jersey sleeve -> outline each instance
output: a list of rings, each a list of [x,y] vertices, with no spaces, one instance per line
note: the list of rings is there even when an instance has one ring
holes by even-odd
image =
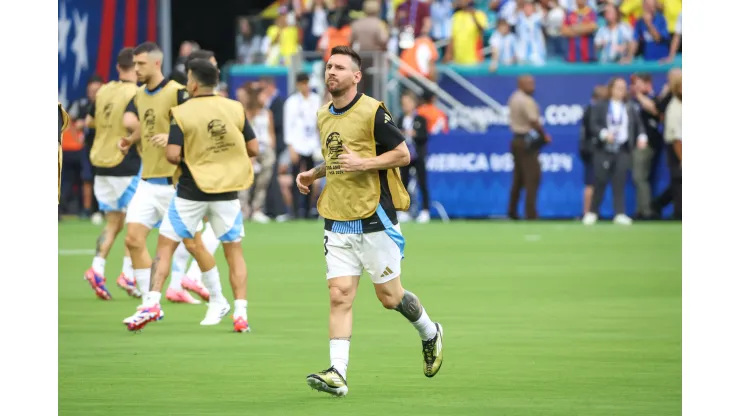
[[[129,102],[127,105],[125,112],[130,112],[137,116],[138,119],[138,111],[135,100],[135,97],[133,97]]]
[[[377,110],[375,118],[374,136],[376,144],[382,152],[394,149],[399,145],[405,141],[405,139],[402,133],[394,123],[390,114],[381,106]]]
[[[171,114],[170,128],[168,140],[168,145],[177,145],[182,147],[184,144],[184,134],[182,131],[175,118]]]
[[[244,126],[242,132],[246,143],[247,142],[256,138],[256,136],[248,120],[245,118]]]
[[[183,88],[177,91],[177,104],[180,105],[184,103],[189,97],[187,90]]]

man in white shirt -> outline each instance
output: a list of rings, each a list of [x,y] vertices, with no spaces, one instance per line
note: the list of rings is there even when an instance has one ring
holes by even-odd
[[[321,145],[317,128],[317,113],[321,105],[321,97],[309,88],[309,78],[307,74],[301,73],[296,77],[296,92],[287,99],[284,106],[284,137],[290,153],[291,162],[293,173],[292,184],[297,174],[301,172],[311,170],[314,166],[314,157],[320,155]],[[314,195],[319,195],[316,188],[313,193],[308,195],[293,194],[293,206],[294,216],[308,218],[313,206]]]

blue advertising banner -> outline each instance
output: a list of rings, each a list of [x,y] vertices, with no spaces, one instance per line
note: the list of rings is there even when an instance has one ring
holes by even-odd
[[[450,217],[489,217],[506,215],[512,179],[513,159],[510,150],[511,133],[508,127],[508,107],[498,114],[451,79],[445,78],[439,83],[443,89],[465,105],[464,111],[449,114],[450,134],[431,137],[427,162],[431,198],[442,205]],[[543,218],[573,218],[582,215],[584,180],[584,168],[578,154],[578,141],[583,112],[590,99],[594,86],[607,83],[612,77],[619,76],[628,79],[634,69],[613,72],[537,74],[535,98],[540,107],[546,131],[551,134],[554,142],[542,149],[540,157],[542,176],[538,199],[538,214]],[[481,74],[464,75],[466,79],[502,105],[506,104],[512,92],[516,90],[517,74],[505,75]],[[669,179],[665,162],[661,162],[661,168],[653,192],[660,192],[667,186]],[[630,178],[627,193],[627,214],[633,214],[635,209],[635,192]],[[654,88],[659,92],[666,80],[666,68],[652,74]],[[609,216],[613,215],[611,190],[609,188],[601,210],[602,215]],[[523,214],[524,189],[522,191],[519,213]]]
[[[66,107],[73,101],[85,95],[88,80],[95,74],[107,81],[116,78],[116,58],[120,50],[125,47],[134,47],[138,44],[148,40],[157,41],[157,0],[58,0],[58,100]]]

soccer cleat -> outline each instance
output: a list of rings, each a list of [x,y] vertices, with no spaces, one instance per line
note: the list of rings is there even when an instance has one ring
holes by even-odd
[[[179,290],[171,289],[173,288],[168,288],[166,295],[166,299],[174,303],[200,304],[201,302],[192,297],[189,292],[183,289]]]
[[[423,371],[426,377],[433,377],[440,370],[443,360],[443,331],[442,326],[438,323],[434,323],[437,328],[437,333],[434,338],[422,342],[422,349],[424,364],[423,362]]]
[[[194,293],[200,297],[204,302],[209,302],[210,298],[210,294],[207,288],[205,288],[201,282],[197,280],[191,279],[187,276],[183,276],[181,283],[182,287],[186,290]]]
[[[246,319],[246,318],[240,316],[238,317],[234,316],[233,319],[233,331],[236,332],[242,333],[251,332],[251,329]]]
[[[348,393],[348,387],[346,381],[338,371],[333,366],[326,370],[307,376],[306,380],[308,385],[315,390],[328,393],[335,396],[342,397]]]
[[[130,279],[125,276],[125,274],[121,273],[116,282],[118,286],[122,289],[127,292],[128,295],[137,298],[141,298],[142,295],[136,285],[136,281],[134,279]]]
[[[95,292],[97,297],[103,300],[111,300],[111,295],[105,285],[106,280],[104,276],[98,274],[91,268],[85,272],[84,277],[88,282]]]
[[[159,305],[153,305],[155,306],[145,307],[142,306],[138,308],[136,313],[130,317],[126,318],[123,322],[129,331],[141,331],[148,323],[161,320],[164,316],[164,314]]]
[[[208,308],[205,317],[201,322],[200,325],[207,326],[220,324],[222,318],[226,316],[230,310],[230,306],[228,302],[218,303],[220,302],[212,302],[208,304]]]

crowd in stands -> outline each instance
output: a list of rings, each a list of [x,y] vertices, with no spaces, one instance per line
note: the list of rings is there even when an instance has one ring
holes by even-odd
[[[338,45],[350,45],[362,51],[382,50],[398,54],[403,50],[414,47],[416,38],[428,38],[435,42],[435,60],[462,65],[475,65],[490,59],[490,69],[517,64],[541,65],[553,61],[630,63],[637,59],[668,62],[681,53],[682,15],[682,0],[280,0],[275,20],[253,17],[240,18],[237,37],[237,53],[239,64],[262,63],[269,65],[286,65],[300,52],[323,59],[331,48]],[[430,58],[432,52],[423,52]]]

